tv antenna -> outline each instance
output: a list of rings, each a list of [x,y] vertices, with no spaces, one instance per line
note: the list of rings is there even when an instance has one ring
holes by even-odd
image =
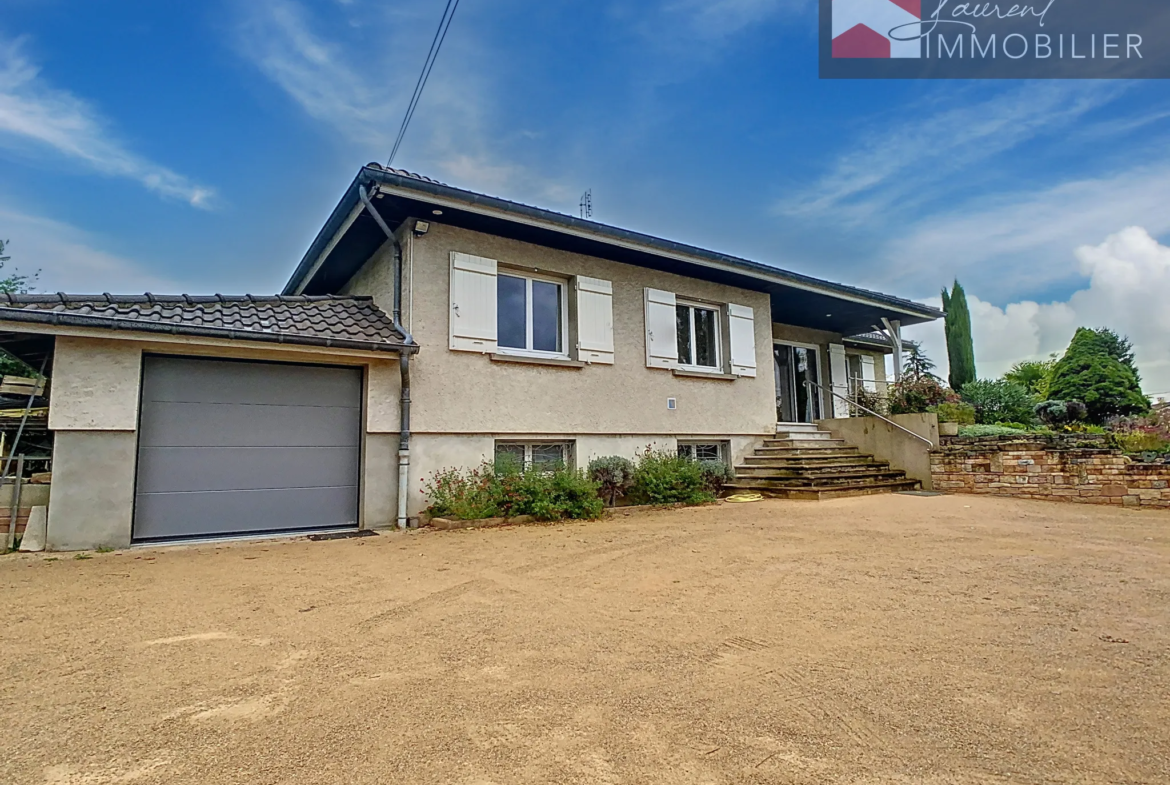
[[[591,189],[588,189],[582,196],[579,203],[580,215],[581,219],[590,219],[592,216],[592,196]]]

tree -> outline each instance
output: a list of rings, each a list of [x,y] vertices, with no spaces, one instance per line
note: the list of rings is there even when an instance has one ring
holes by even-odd
[[[1004,379],[1015,383],[1024,387],[1031,393],[1038,396],[1042,399],[1047,399],[1052,374],[1057,358],[1054,353],[1048,360],[1036,361],[1025,361],[1017,363],[1004,375]]]
[[[1122,338],[1112,331],[1079,328],[1064,355],[1055,365],[1048,393],[1051,399],[1083,402],[1087,408],[1090,421],[1100,424],[1112,417],[1146,413],[1150,407],[1149,400],[1142,392],[1139,379],[1134,369],[1122,359],[1127,357],[1132,364],[1132,355],[1128,339]]]
[[[39,276],[39,272],[32,275],[26,275],[14,271],[7,276],[0,278],[0,294],[23,294],[28,292],[31,286]],[[0,244],[0,273],[4,270],[5,265],[12,257],[4,255],[11,241],[3,240]]]
[[[942,298],[945,315],[945,331],[950,369],[949,380],[952,389],[961,390],[964,385],[977,379],[977,375],[971,327],[971,319],[965,292],[960,283],[956,280],[950,293],[944,288],[942,292]]]
[[[903,365],[903,374],[910,379],[916,381],[926,378],[937,379],[936,375],[932,373],[936,366],[925,353],[920,344],[913,341],[904,341],[903,346],[905,353]]]
[[[8,276],[0,278],[0,294],[22,294],[28,292],[31,284],[36,280],[38,273],[31,276],[23,275],[18,272],[14,272]],[[0,349],[0,375],[16,375],[29,377],[37,375],[28,365],[3,349]],[[9,240],[1,240],[0,245],[0,272],[4,270],[5,264],[12,258],[4,253],[10,244]]]
[[[1103,351],[1129,368],[1140,383],[1141,377],[1135,362],[1132,343],[1127,336],[1122,336],[1107,327],[1091,331],[1096,335],[1099,345]]]

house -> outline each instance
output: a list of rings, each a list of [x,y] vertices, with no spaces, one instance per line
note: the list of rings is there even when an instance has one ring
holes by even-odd
[[[791,273],[774,267],[452,187],[423,177],[370,164],[359,172],[278,297],[29,295],[0,297],[0,344],[51,377],[48,428],[55,434],[48,542],[55,549],[337,528],[402,526],[423,509],[422,481],[440,468],[474,465],[505,452],[534,465],[561,461],[582,466],[597,455],[628,455],[647,445],[737,463],[783,423],[808,423],[849,412],[848,393],[885,384],[885,356],[900,349],[900,327],[940,318],[938,310],[906,300]]]

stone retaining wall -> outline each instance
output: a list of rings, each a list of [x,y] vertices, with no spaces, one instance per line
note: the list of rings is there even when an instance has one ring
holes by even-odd
[[[951,437],[942,439],[940,447],[931,454],[931,469],[935,489],[943,492],[980,494],[1084,503],[1121,505],[1133,507],[1170,508],[1170,465],[1137,463],[1108,446],[1107,438],[1100,437],[1043,437],[1023,435],[1019,437]]]

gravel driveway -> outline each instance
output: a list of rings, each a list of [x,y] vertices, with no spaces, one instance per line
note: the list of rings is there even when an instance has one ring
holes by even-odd
[[[511,783],[1170,783],[1170,514],[981,498],[888,496],[814,503],[780,501],[621,516],[602,522],[460,532],[419,532],[331,542],[292,541],[126,551],[77,560],[70,554],[0,557],[4,621],[0,635],[0,727],[5,735],[0,782],[69,785],[215,783],[388,783],[481,785]]]

